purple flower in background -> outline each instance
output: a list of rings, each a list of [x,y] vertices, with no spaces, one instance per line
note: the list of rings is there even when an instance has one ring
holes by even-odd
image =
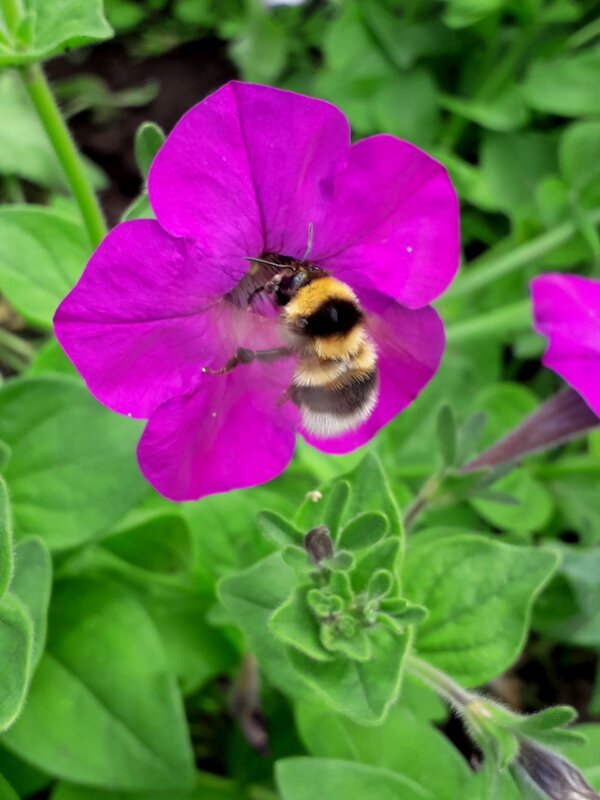
[[[148,192],[156,220],[128,221],[117,226],[94,253],[80,280],[55,313],[55,330],[62,345],[97,399],[118,413],[149,419],[138,448],[139,464],[149,482],[170,499],[185,500],[265,482],[284,470],[293,454],[296,430],[321,451],[344,454],[368,441],[416,397],[436,371],[444,348],[443,325],[430,304],[453,280],[459,259],[458,205],[445,169],[416,147],[385,134],[351,144],[347,119],[330,103],[267,87],[231,82],[190,110],[179,122],[156,157],[149,174]],[[367,334],[377,353],[378,389],[372,414],[356,429],[325,440],[307,432],[297,405],[288,398],[296,361],[289,357],[243,364],[220,376],[209,373],[224,366],[240,348],[257,351],[282,349],[280,315],[271,296],[254,292],[272,276],[270,268],[247,259],[260,258],[283,262],[304,259],[310,237],[310,263],[347,285],[366,316]]]
[[[537,332],[548,338],[549,344],[542,362],[563,378],[586,402],[594,413],[600,417],[600,281],[569,275],[549,274],[537,277],[531,283],[534,317],[534,327]]]

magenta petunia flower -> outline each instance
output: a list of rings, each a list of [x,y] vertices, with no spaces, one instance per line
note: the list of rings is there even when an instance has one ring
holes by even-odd
[[[531,283],[535,331],[548,338],[549,343],[542,362],[563,378],[586,402],[594,413],[600,417],[600,281],[572,275],[556,274],[546,274],[535,278]]]
[[[96,398],[114,411],[149,420],[138,447],[139,464],[148,481],[171,500],[186,500],[268,481],[285,469],[293,454],[296,432],[325,452],[345,453],[363,444],[411,402],[435,374],[444,348],[443,325],[429,304],[451,283],[459,260],[458,204],[445,169],[416,147],[385,134],[351,144],[347,119],[330,103],[267,87],[231,82],[190,110],[170,134],[149,171],[148,192],[156,219],[125,222],[117,226],[96,250],[77,285],[61,304],[54,319],[57,337]],[[292,355],[242,364],[224,374],[215,374],[239,351],[283,351],[282,314],[270,293],[259,290],[282,268],[248,260],[254,257],[279,265],[302,261],[347,285],[348,303],[357,302],[370,347],[376,352],[377,380],[367,413],[338,428],[312,428],[290,389],[297,363]]]

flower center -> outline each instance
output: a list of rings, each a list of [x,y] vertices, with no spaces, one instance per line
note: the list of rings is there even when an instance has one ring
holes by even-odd
[[[299,263],[298,259],[285,255],[266,252],[257,257],[259,261],[249,259],[250,267],[236,287],[225,296],[226,301],[243,310],[247,310],[265,316],[272,316],[276,310],[271,299],[260,293],[261,289],[272,280],[274,276],[281,272],[281,268],[288,266],[293,269]]]

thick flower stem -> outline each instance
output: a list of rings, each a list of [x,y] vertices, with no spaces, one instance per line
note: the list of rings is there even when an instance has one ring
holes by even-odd
[[[84,168],[83,163],[53,95],[43,71],[39,65],[33,65],[27,69],[23,76],[24,85],[35,108],[62,167],[74,197],[77,203],[92,246],[97,246],[106,234],[106,226],[99,204]]]
[[[536,262],[566,243],[576,234],[578,229],[575,221],[568,221],[545,233],[511,250],[496,257],[485,256],[471,263],[468,272],[447,292],[446,299],[465,296],[485,287],[498,279]],[[590,220],[595,227],[600,224],[600,207],[588,212]]]

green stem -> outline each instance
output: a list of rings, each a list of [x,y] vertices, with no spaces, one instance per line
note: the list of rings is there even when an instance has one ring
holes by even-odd
[[[446,298],[453,298],[466,295],[483,288],[489,284],[515,271],[539,260],[571,240],[579,230],[575,221],[568,221],[545,233],[511,250],[496,257],[485,256],[472,262],[468,271],[447,293]],[[600,225],[600,207],[589,211],[589,219],[594,226]]]
[[[23,75],[24,85],[35,108],[66,176],[70,188],[77,203],[92,246],[97,246],[106,234],[106,227],[101,209],[87,175],[81,158],[63,118],[42,69],[39,65],[33,65]],[[2,0],[5,4],[11,0]]]
[[[437,669],[425,661],[413,655],[408,655],[405,661],[408,672],[425,683],[460,712],[466,710],[474,701],[478,700],[477,696],[470,693],[464,689],[446,674]]]
[[[1,327],[0,328],[0,345],[7,350],[20,356],[29,362],[33,357],[35,353],[34,349],[29,343],[12,333]]]
[[[529,300],[523,300],[454,324],[448,324],[447,329],[447,343],[452,344],[460,344],[485,337],[503,338],[508,335],[518,332],[531,330],[531,305]]]
[[[600,18],[597,18],[575,32],[568,38],[566,44],[569,49],[576,49],[586,44],[590,41],[597,37],[600,37]]]

